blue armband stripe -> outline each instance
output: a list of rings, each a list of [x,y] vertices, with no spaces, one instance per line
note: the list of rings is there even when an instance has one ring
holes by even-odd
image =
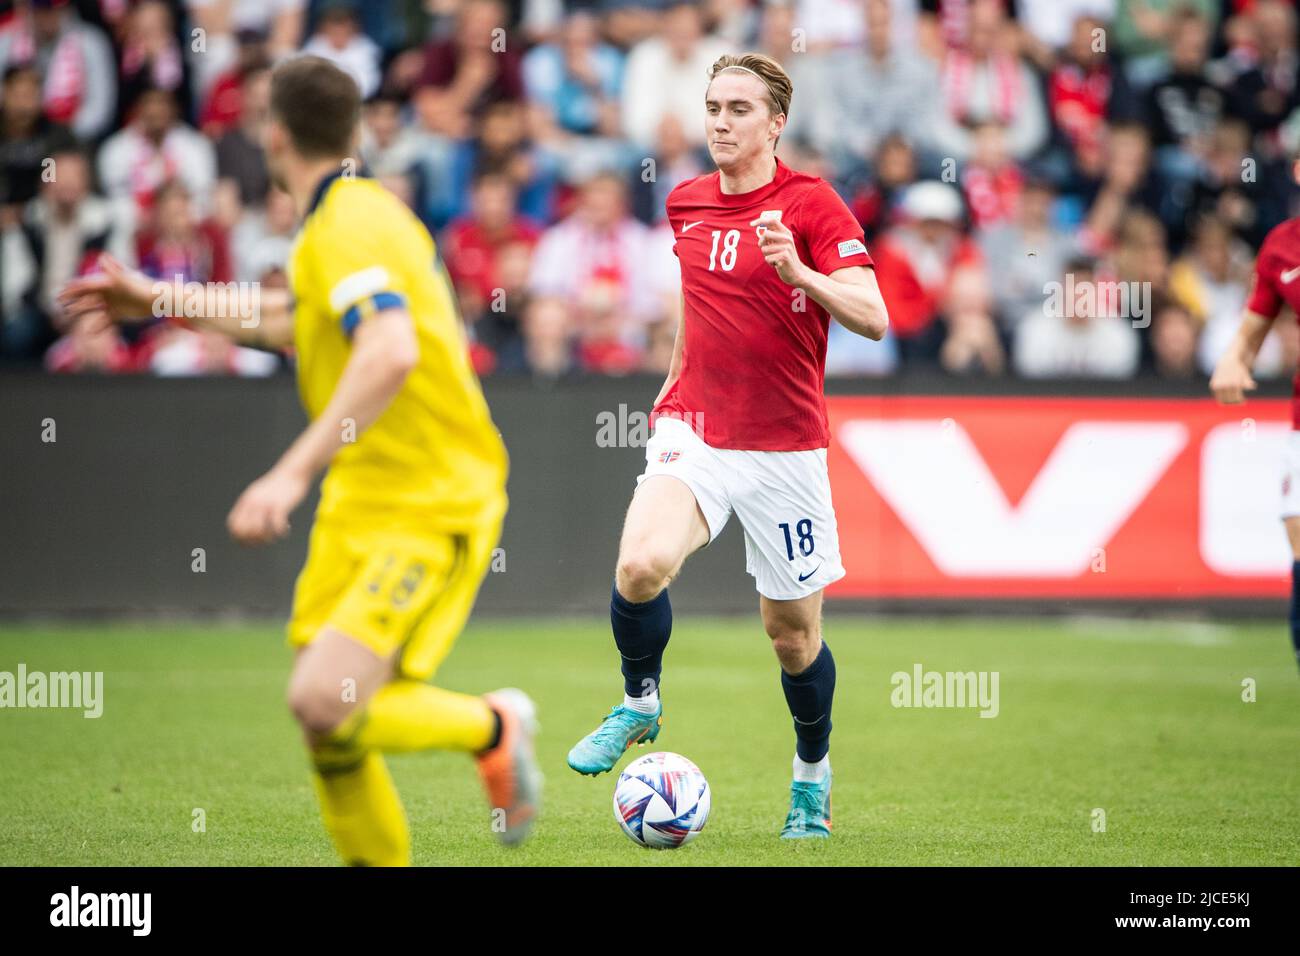
[[[362,319],[381,311],[392,308],[404,308],[406,303],[404,297],[397,293],[385,291],[367,297],[354,304],[341,318],[341,323],[344,333],[351,336]]]

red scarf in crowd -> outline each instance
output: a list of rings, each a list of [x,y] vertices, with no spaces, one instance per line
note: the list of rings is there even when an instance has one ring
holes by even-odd
[[[80,108],[86,76],[84,56],[78,35],[74,31],[63,30],[57,38],[44,83],[43,98],[44,113],[50,120],[66,125],[70,125]],[[24,21],[14,26],[10,60],[16,64],[35,64],[38,51],[31,23]]]
[[[1023,177],[1015,163],[1008,163],[999,169],[993,170],[979,166],[968,166],[963,177],[963,189],[971,214],[972,224],[977,228],[984,228],[1000,223],[1009,222],[1015,217],[1023,187]]]
[[[1099,144],[1104,125],[1111,88],[1110,69],[1103,64],[1087,71],[1075,63],[1064,63],[1051,74],[1049,85],[1049,98],[1052,117],[1077,149],[1095,149]]]
[[[969,122],[971,118],[971,91],[976,67],[982,65],[993,72],[993,118],[1004,125],[1011,125],[1022,95],[1019,65],[1015,58],[1004,54],[994,54],[978,65],[970,54],[960,50],[950,50],[945,58],[943,79],[946,101],[951,115],[960,122]]]
[[[165,182],[178,176],[180,172],[180,164],[170,151],[167,136],[158,147],[143,136],[137,135],[133,141],[135,156],[130,165],[129,180],[131,193],[142,212],[152,209],[155,191]]]

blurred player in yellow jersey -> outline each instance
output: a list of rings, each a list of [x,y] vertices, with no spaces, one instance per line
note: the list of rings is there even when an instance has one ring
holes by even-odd
[[[262,142],[273,179],[290,194],[303,221],[289,259],[290,292],[262,291],[254,322],[230,289],[209,288],[197,326],[219,330],[245,345],[295,349],[300,394],[312,422],[269,471],[242,493],[227,519],[231,534],[246,545],[279,539],[318,473],[327,468],[306,562],[296,584],[288,642],[298,650],[288,693],[290,707],[305,733],[326,825],[345,863],[400,866],[410,861],[406,816],[381,754],[430,748],[474,753],[490,801],[492,827],[508,845],[526,837],[539,809],[541,778],[534,756],[535,712],[527,696],[513,688],[480,697],[454,693],[427,683],[462,629],[489,565],[506,509],[506,453],[471,366],[452,287],[427,231],[396,197],[355,171],[352,155],[360,109],[359,92],[351,77],[323,59],[301,56],[281,64],[272,74],[271,119]],[[159,284],[106,258],[100,274],[72,282],[62,295],[65,309],[80,321],[129,320],[157,314]]]

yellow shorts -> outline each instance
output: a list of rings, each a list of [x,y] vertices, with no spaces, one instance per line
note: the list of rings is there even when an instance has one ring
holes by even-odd
[[[426,681],[443,661],[467,620],[499,539],[502,521],[497,520],[465,533],[412,533],[401,531],[375,531],[317,522],[311,533],[307,560],[297,580],[287,642],[296,648],[310,644],[325,627],[340,631],[386,658],[396,653],[399,675]]]

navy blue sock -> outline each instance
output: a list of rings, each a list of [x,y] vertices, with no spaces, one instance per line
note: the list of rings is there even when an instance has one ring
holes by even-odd
[[[1291,632],[1291,638],[1298,665],[1300,665],[1300,561],[1295,561],[1292,567],[1292,597],[1289,617]]]
[[[611,623],[614,637],[622,659],[621,669],[625,680],[625,693],[633,698],[643,696],[650,691],[658,692],[662,666],[662,657],[671,633],[672,616],[667,587],[649,602],[631,603],[619,593],[615,584],[611,598]]]
[[[802,672],[793,676],[781,670],[781,681],[789,709],[794,719],[794,727],[797,739],[796,750],[799,759],[809,763],[820,761],[828,752],[831,729],[831,711],[836,675],[835,665],[829,646],[823,641],[821,650],[810,666]]]

